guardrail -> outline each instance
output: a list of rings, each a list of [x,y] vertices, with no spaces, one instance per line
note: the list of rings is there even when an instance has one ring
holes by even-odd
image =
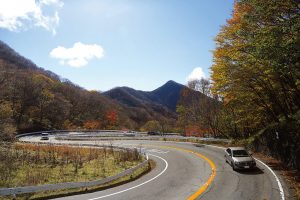
[[[0,188],[0,196],[17,195],[19,194],[32,193],[44,191],[57,190],[65,189],[84,188],[100,185],[108,183],[130,174],[131,174],[135,171],[147,165],[148,164],[148,160],[146,160],[134,167],[126,170],[116,175],[112,176],[100,180],[81,182],[69,182],[53,184],[48,184],[36,186],[15,187],[13,188]]]
[[[141,152],[138,153],[142,154],[146,159],[146,160],[136,166],[126,170],[116,175],[104,178],[105,179],[91,181],[77,182],[69,182],[53,184],[47,184],[35,186],[14,187],[12,188],[0,188],[0,196],[7,196],[12,195],[14,196],[20,194],[32,193],[44,191],[48,191],[65,189],[84,188],[100,185],[101,185],[114,181],[120,178],[131,174],[135,171],[149,164],[148,157],[148,156]],[[17,138],[24,137],[24,136],[37,135],[42,133],[65,132],[71,132],[69,131],[61,130],[58,130],[54,131],[44,131],[28,133],[21,134],[17,135]],[[103,147],[107,147],[115,149],[124,150],[128,150],[132,151],[133,149],[123,147],[111,146],[107,146],[92,144],[91,145],[83,144],[78,145],[78,144],[75,146],[84,146]],[[61,145],[63,144],[55,143],[50,143],[53,145]],[[107,132],[106,129],[105,132]]]
[[[50,130],[48,131],[41,131],[33,132],[18,134],[17,133],[16,138],[24,137],[25,136],[38,135],[44,133],[59,133],[76,132],[88,132],[86,133],[91,132],[122,132],[122,130]]]

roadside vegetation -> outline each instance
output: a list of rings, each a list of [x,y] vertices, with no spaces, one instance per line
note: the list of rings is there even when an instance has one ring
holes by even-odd
[[[245,146],[256,152],[262,153],[269,158],[272,157],[280,161],[287,171],[299,171],[292,178],[294,187],[297,191],[298,199],[300,198],[299,180],[300,162],[300,67],[299,59],[300,53],[300,19],[300,10],[299,1],[291,0],[263,1],[259,0],[236,0],[231,17],[221,29],[215,39],[216,47],[213,53],[213,64],[211,68],[211,80],[195,80],[188,83],[189,88],[201,92],[207,96],[196,94],[188,90],[183,90],[180,101],[177,107],[178,117],[178,124],[183,132],[191,128],[205,135],[229,138],[235,142],[231,145]]]
[[[114,181],[110,182],[106,184],[90,187],[80,188],[68,189],[52,191],[46,191],[29,194],[26,194],[18,195],[17,199],[20,200],[42,200],[56,198],[62,197],[87,193],[104,190],[110,188],[125,184],[131,181],[135,180],[139,178],[150,171],[151,169],[155,168],[155,162],[151,160],[149,160],[149,164],[144,166],[145,167],[140,168],[135,171],[130,175],[125,176]],[[10,200],[11,198],[7,196],[8,197],[3,197],[3,200]]]
[[[287,166],[300,170],[300,69],[299,57],[300,53],[299,44],[300,38],[300,14],[299,1],[289,0],[268,1],[254,0],[236,0],[234,6],[232,16],[222,28],[216,38],[216,48],[213,52],[213,60],[211,80],[195,80],[188,83],[189,88],[200,92],[205,95],[195,94],[189,90],[183,90],[177,109],[179,115],[178,122],[183,132],[193,126],[202,132],[212,136],[229,138],[235,140],[241,140],[245,144],[250,146],[255,150],[272,156],[280,160]]]
[[[66,182],[87,181],[100,179],[117,174],[140,163],[143,159],[137,151],[118,151],[111,148],[87,148],[47,145],[37,145],[17,143],[12,144],[8,143],[2,143],[0,146],[0,187],[9,187],[26,186]]]

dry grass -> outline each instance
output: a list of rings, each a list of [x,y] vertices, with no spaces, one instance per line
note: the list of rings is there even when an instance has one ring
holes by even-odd
[[[135,171],[130,175],[125,176],[109,183],[97,186],[84,188],[66,189],[63,190],[49,191],[40,192],[32,194],[26,194],[20,195],[15,199],[20,200],[42,200],[56,198],[87,193],[104,190],[110,188],[118,186],[135,180],[147,173],[152,169],[155,168],[155,162],[151,160],[149,160],[149,164],[144,166],[145,167],[140,168]],[[6,200],[13,199],[10,197],[4,197],[2,198],[0,197],[1,200]]]
[[[99,179],[114,175],[126,169],[133,167],[143,160],[136,151],[115,151],[111,148],[84,148],[63,146],[47,145],[43,145],[21,144],[18,143],[14,144],[0,144],[0,187],[13,187],[20,186],[37,185],[62,182],[77,181],[85,181]]]

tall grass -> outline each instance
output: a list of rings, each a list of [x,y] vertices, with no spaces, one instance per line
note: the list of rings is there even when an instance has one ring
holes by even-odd
[[[99,179],[116,174],[135,165],[142,160],[139,153],[136,151],[123,150],[125,151],[115,151],[112,147],[94,148],[85,148],[65,146],[47,145],[38,145],[18,143],[2,143],[0,146],[0,187],[9,187],[33,185],[72,181],[83,181]]]

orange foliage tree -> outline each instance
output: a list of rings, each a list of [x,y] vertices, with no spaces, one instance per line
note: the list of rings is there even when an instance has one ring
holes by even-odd
[[[84,128],[87,129],[91,129],[93,130],[102,128],[101,127],[101,122],[98,120],[89,120],[85,122],[84,123]]]
[[[116,126],[118,118],[118,115],[116,111],[114,110],[110,110],[112,111],[108,111],[106,114],[106,118],[108,125],[109,128],[112,128]]]

